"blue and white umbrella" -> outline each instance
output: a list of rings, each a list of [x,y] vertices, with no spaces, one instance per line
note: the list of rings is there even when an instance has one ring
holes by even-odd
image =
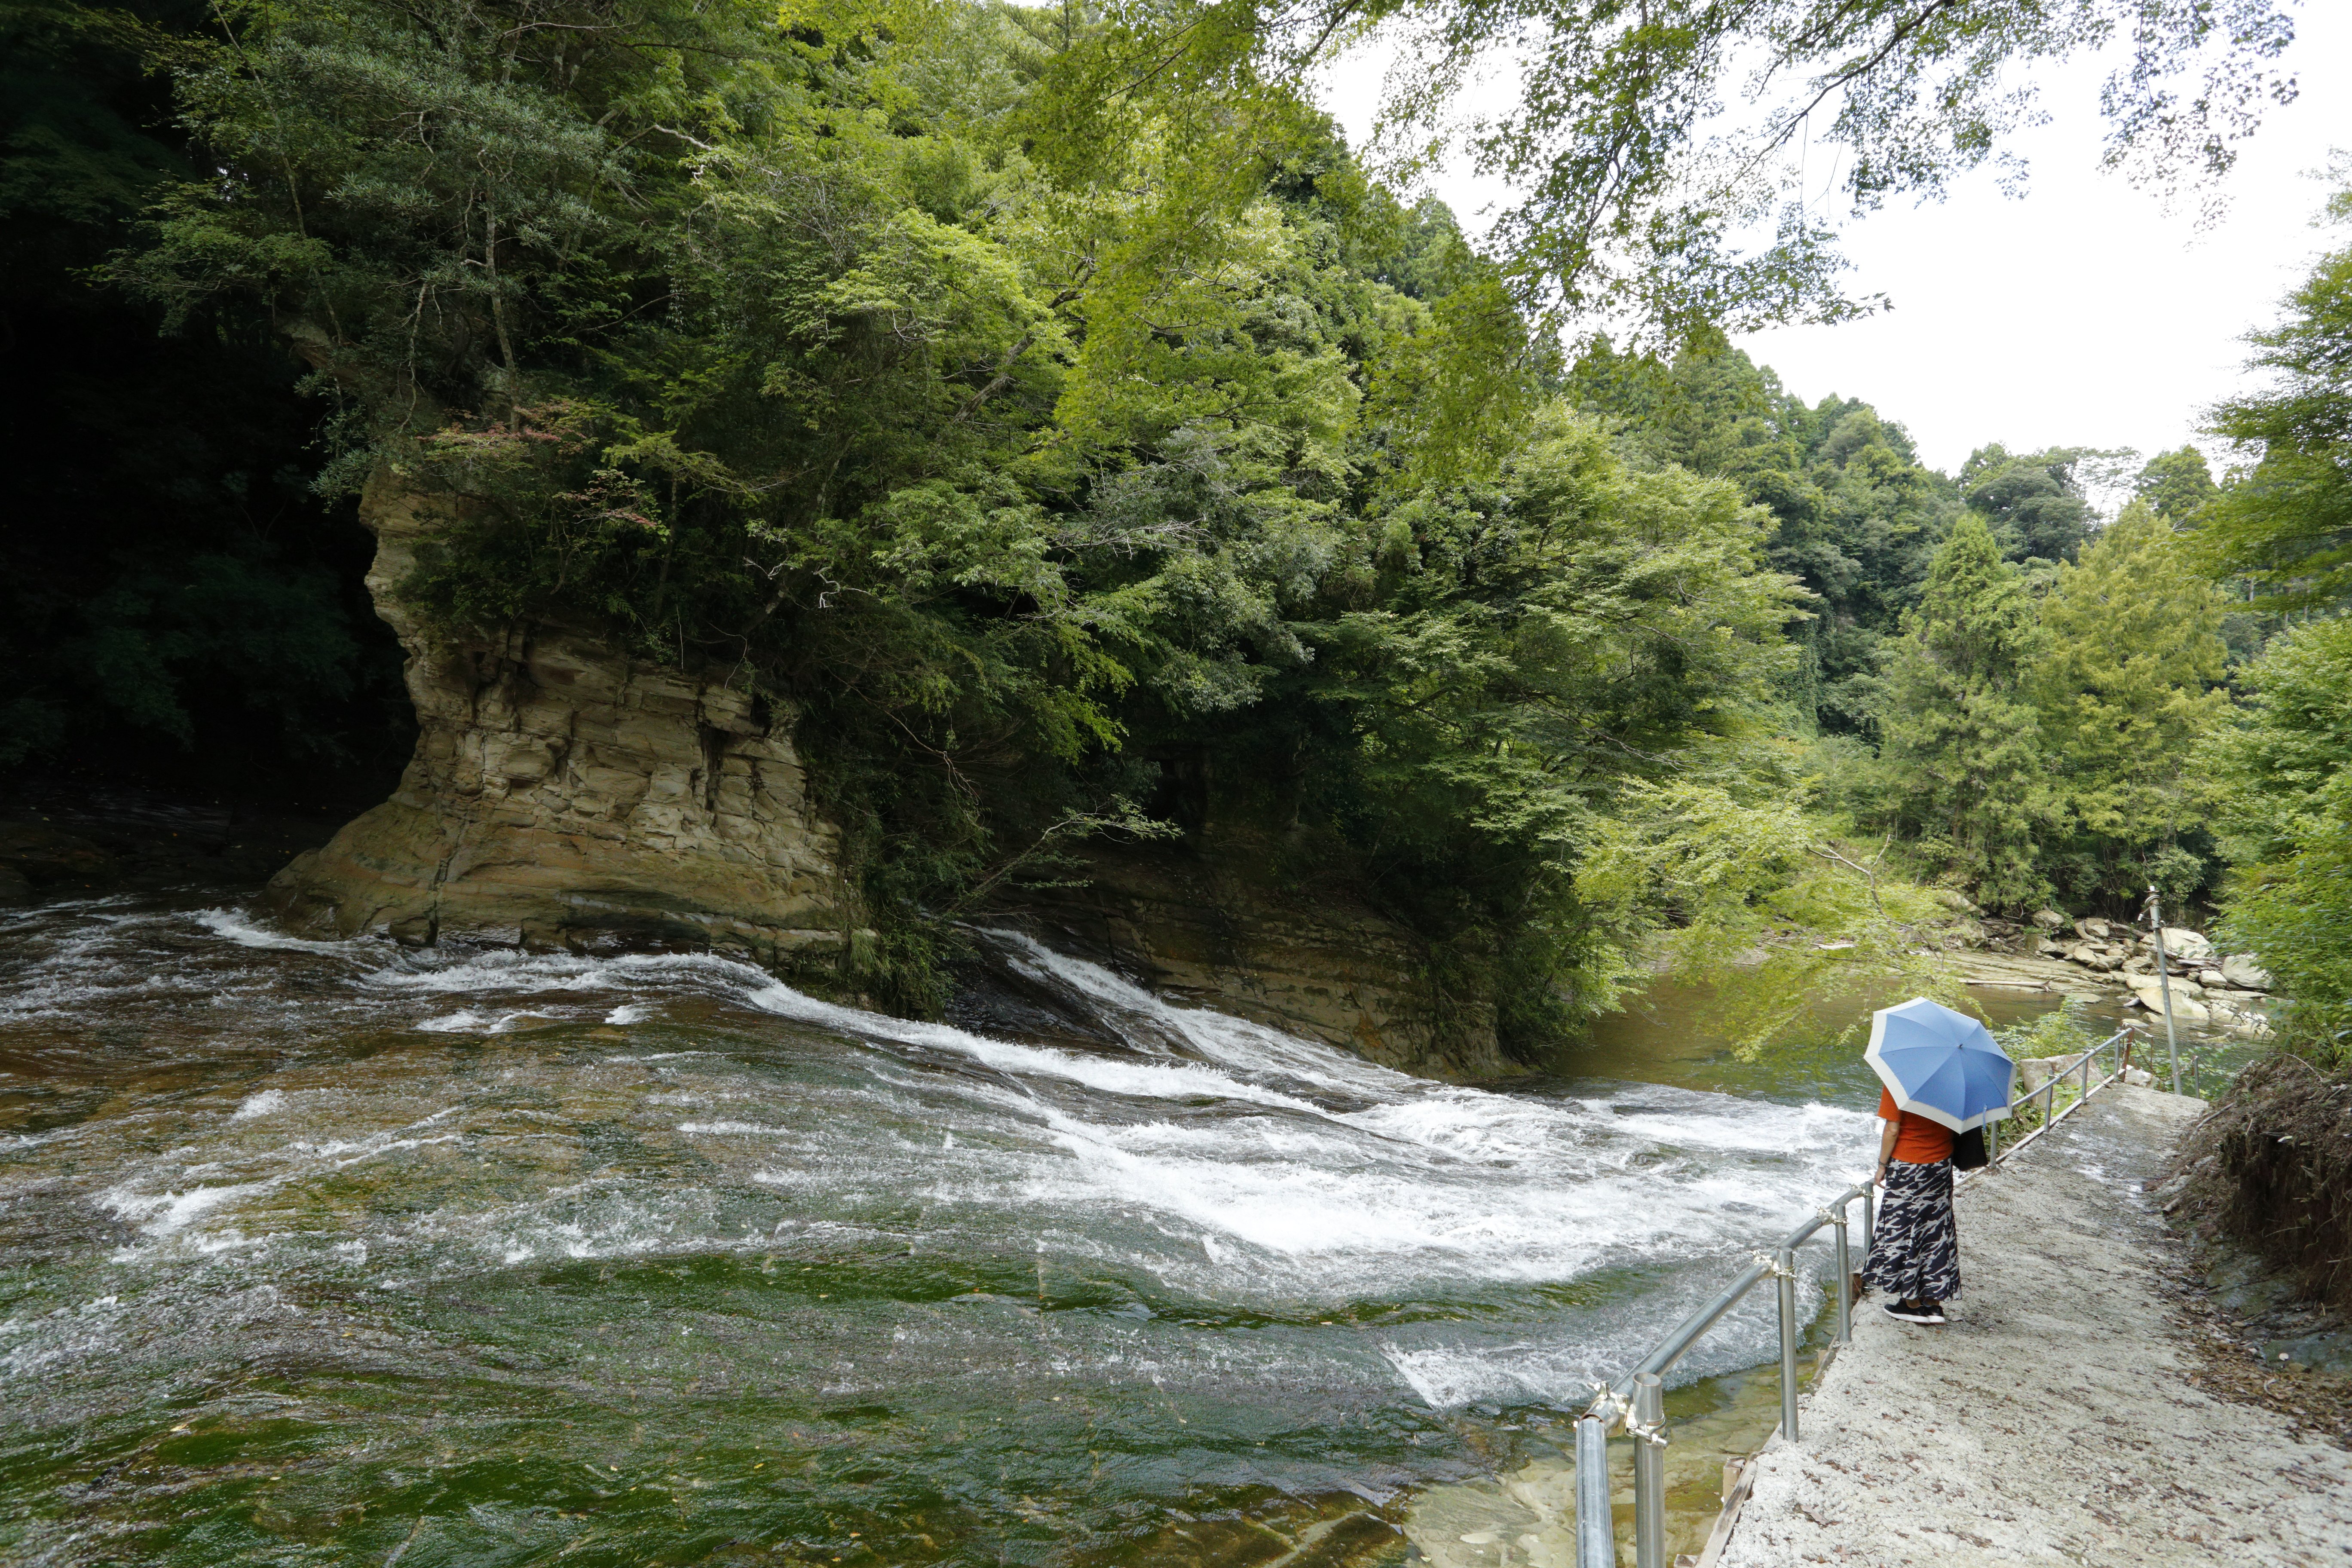
[[[1922,996],[1874,1013],[1866,1058],[1900,1110],[1929,1119],[1955,1131],[1966,1131],[2009,1112],[2014,1066],[1982,1023]]]

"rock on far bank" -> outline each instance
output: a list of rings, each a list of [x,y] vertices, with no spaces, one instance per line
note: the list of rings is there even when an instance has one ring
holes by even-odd
[[[2272,980],[2252,954],[2221,954],[2206,935],[2186,927],[2163,928],[2164,961],[2160,975],[2155,934],[2095,916],[2071,917],[2044,908],[2013,941],[1999,942],[1973,960],[1979,984],[2028,984],[2070,991],[2084,984],[2096,991],[2122,987],[2139,1005],[2161,1016],[2164,1012],[2163,980],[2169,977],[2174,1020],[2259,1036],[2269,1031],[2263,1006]],[[2048,963],[2053,971],[2028,975],[2011,971]]]

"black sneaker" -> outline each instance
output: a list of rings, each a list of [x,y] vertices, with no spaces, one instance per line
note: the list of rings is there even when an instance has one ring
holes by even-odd
[[[1926,1315],[1921,1321],[1935,1324],[1945,1324],[1948,1321],[1939,1302],[1931,1300],[1922,1304],[1922,1310]]]
[[[1888,1302],[1882,1306],[1885,1314],[1899,1321],[1915,1323],[1930,1324],[1941,1323],[1945,1321],[1940,1312],[1910,1302]]]

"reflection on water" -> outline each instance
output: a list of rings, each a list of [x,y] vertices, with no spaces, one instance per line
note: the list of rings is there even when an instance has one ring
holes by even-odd
[[[1880,1083],[1862,1058],[1872,1010],[1906,1000],[1908,993],[1866,989],[1815,997],[1773,1042],[1745,1060],[1736,1054],[1721,1026],[1714,995],[1702,988],[1660,981],[1595,1026],[1588,1042],[1562,1048],[1547,1067],[1559,1074],[1643,1079],[1707,1091],[1875,1110]],[[2134,1059],[2163,1075],[2167,1062],[2162,1022],[2144,1010],[2130,1008],[2128,994],[2094,990],[2086,984],[2077,1002],[2086,1023],[2101,1037],[2129,1024],[2142,1031]],[[2262,1048],[2256,1041],[2185,1024],[2179,1030],[2187,1088],[2200,1092],[2234,1071]],[[2061,995],[2019,988],[1969,987],[1969,1002],[1996,1031],[2039,1017],[2059,1006]]]

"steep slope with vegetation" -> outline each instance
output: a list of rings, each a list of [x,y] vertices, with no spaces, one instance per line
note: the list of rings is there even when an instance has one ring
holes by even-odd
[[[483,647],[518,626],[592,631],[619,656],[728,683],[798,715],[816,807],[832,820],[871,942],[852,945],[847,983],[904,1008],[938,1005],[949,918],[1050,861],[1073,838],[1181,815],[1183,777],[1213,779],[1217,815],[1314,845],[1422,941],[1446,985],[1496,1001],[1506,1039],[1532,1039],[1607,1003],[1654,918],[1649,907],[1590,908],[1575,872],[1629,787],[1681,777],[1732,798],[1780,787],[1771,703],[1805,595],[1763,562],[1766,520],[1731,482],[1621,457],[1601,426],[1547,390],[1548,363],[1495,278],[1435,208],[1400,209],[1306,111],[1190,124],[1164,105],[1081,147],[1056,139],[1053,15],[945,6],[891,34],[815,16],[785,30],[752,9],[272,11],[172,47],[194,136],[234,177],[178,186],[115,278],[182,320],[255,300],[300,348],[336,409],[330,487],[375,476],[375,494],[438,518],[388,594],[442,645]]]
[[[1667,952],[1701,973],[1738,961],[1759,995],[1864,963],[1933,986],[1934,926],[1954,909],[2211,895],[2217,769],[2180,763],[2269,626],[2195,577],[2184,529],[2249,581],[2332,582],[2325,410],[2307,399],[2230,415],[2270,452],[2252,477],[2218,488],[2193,452],[2147,465],[2144,507],[2097,531],[2082,450],[1979,451],[1952,478],[1925,468],[1900,426],[1856,399],[1801,403],[1726,342],[1727,328],[1850,314],[1828,232],[1794,215],[1753,255],[1729,237],[1769,210],[1769,179],[1688,204],[1694,100],[1739,47],[1809,70],[1867,44],[1834,135],[1857,148],[1848,193],[1858,208],[1980,162],[2013,105],[1987,96],[2000,59],[2091,44],[2129,15],[2142,69],[2116,99],[2117,153],[2224,167],[2287,35],[2247,0],[2210,97],[2166,120],[2166,76],[2210,39],[2210,16],[2091,1],[2060,31],[2033,6],[1988,6],[1966,39],[1881,5],[1699,13],[1639,71],[1609,17],[1565,6],[673,5],[665,0],[18,12],[31,90],[11,132],[7,198],[37,219],[10,288],[68,294],[127,333],[164,327],[150,356],[253,395],[172,395],[201,437],[272,454],[269,478],[184,452],[158,469],[205,521],[159,539],[130,518],[43,532],[12,581],[29,668],[11,755],[61,755],[159,731],[216,757],[231,724],[278,726],[251,754],[358,753],[392,662],[358,599],[351,507],[389,538],[373,584],[435,720],[402,793],[411,824],[292,879],[341,921],[438,931],[464,857],[531,858],[467,837],[527,795],[530,829],[578,834],[580,801],[642,868],[676,847],[675,814],[741,787],[741,833],[806,837],[759,849],[842,940],[820,944],[838,985],[917,1013],[941,1005],[964,915],[1073,878],[1072,852],[1166,837],[1317,887],[1397,934],[1428,1005],[1475,1012],[1512,1048],[1573,1028]],[[1478,48],[1517,27],[1549,29],[1556,81],[1475,149],[1495,168],[1543,173],[1486,257],[1437,205],[1400,203],[1298,94],[1296,69],[1350,23],[1408,11],[1433,70],[1398,123],[1433,123]],[[581,750],[572,668],[592,668],[614,737],[655,707],[677,733]],[[2233,832],[2285,866],[2303,842],[2247,804]],[[399,914],[351,890],[425,878],[431,900]],[[2292,328],[2268,350],[2315,374],[2326,333]],[[509,876],[495,921],[530,936],[533,890]],[[2294,496],[2303,533],[2280,534],[2262,497]],[[1633,325],[1616,345],[1587,330],[1604,310]]]
[[[2189,1163],[2202,1221],[2292,1273],[2315,1297],[2352,1308],[2352,1175],[2344,1154],[2352,1128],[2352,245],[2326,255],[2286,301],[2284,321],[2254,336],[2253,369],[2270,374],[2263,388],[2217,408],[2215,428],[2252,458],[2195,511],[2196,540],[2210,568],[2231,574],[2284,625],[2242,675],[2247,699],[2229,722],[2206,733],[2197,762],[2216,779],[2223,846],[2233,864],[2223,906],[2223,930],[2258,951],[2281,984],[2280,1056],[2244,1075],[2218,1106]],[[2352,217],[2352,189],[2338,189],[2327,214],[2338,225]]]

